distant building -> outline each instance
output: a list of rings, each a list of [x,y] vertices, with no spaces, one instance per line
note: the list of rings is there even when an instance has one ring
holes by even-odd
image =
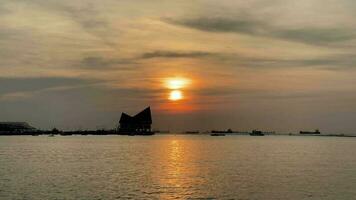
[[[19,134],[29,132],[36,130],[36,129],[28,124],[29,123],[23,122],[0,122],[0,133],[5,134]]]
[[[118,132],[124,134],[148,134],[152,133],[151,129],[152,121],[150,106],[139,113],[134,116],[133,117],[125,113],[122,113],[121,117],[119,122],[120,124],[118,128]]]

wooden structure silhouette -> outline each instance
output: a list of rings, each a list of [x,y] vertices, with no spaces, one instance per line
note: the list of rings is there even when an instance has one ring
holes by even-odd
[[[125,113],[122,113],[119,123],[118,130],[119,134],[138,135],[152,135],[153,133],[151,129],[152,121],[151,112],[150,107],[148,107],[142,111],[134,116],[133,117]]]

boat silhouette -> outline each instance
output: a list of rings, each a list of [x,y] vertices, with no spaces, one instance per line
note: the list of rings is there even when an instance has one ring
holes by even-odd
[[[250,136],[264,136],[264,133],[262,131],[254,130],[250,133]]]

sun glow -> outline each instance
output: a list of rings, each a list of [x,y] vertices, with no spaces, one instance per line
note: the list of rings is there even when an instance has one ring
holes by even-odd
[[[191,80],[187,78],[183,77],[175,76],[177,77],[169,77],[164,79],[163,81],[164,87],[166,87],[168,90],[168,94],[167,99],[171,101],[176,102],[180,100],[182,100],[186,98],[184,94],[185,90],[186,89],[190,86],[191,82]],[[177,105],[176,103],[173,105]]]
[[[175,101],[183,99],[183,95],[181,91],[179,90],[174,90],[170,92],[169,100],[170,98],[170,100]]]
[[[176,90],[179,89],[186,87],[190,82],[188,79],[176,77],[177,78],[170,78],[166,80],[166,86],[170,89]]]

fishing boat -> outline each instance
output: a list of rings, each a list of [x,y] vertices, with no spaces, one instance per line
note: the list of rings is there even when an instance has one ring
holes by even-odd
[[[264,133],[262,131],[254,130],[250,133],[250,136],[264,136]]]
[[[186,131],[185,134],[199,134],[201,132],[197,131]]]
[[[210,136],[226,136],[226,134],[222,133],[211,133]]]
[[[321,133],[317,128],[314,132],[308,131],[300,131],[300,134],[307,134],[305,135],[310,134],[321,134]]]

